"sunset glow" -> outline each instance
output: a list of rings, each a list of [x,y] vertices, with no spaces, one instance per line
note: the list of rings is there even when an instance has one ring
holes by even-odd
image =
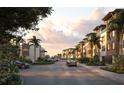
[[[43,41],[42,42],[41,45],[47,50],[49,55],[55,55],[56,53],[60,53],[63,49],[71,47],[74,47],[79,41],[83,39],[83,38],[87,33],[92,32],[94,27],[99,24],[102,23],[102,20],[101,20],[106,14],[108,12],[115,9],[116,8],[107,8],[97,7],[99,8],[92,7],[88,7],[84,8],[80,7],[55,7],[53,13],[49,17],[45,19],[41,22],[40,22],[39,26],[40,30],[36,32],[35,31],[31,31],[25,38],[29,38],[33,36],[33,35],[37,35],[35,36]]]

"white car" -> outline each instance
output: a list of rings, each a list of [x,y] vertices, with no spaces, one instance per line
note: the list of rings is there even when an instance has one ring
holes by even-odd
[[[67,60],[67,65],[70,66],[77,66],[77,62],[74,60]]]

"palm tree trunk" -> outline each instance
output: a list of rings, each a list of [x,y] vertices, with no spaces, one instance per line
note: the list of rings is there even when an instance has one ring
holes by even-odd
[[[91,50],[91,58],[93,58],[93,47]]]
[[[120,44],[119,42],[120,46],[119,51],[120,49],[119,54],[122,55],[123,55],[123,43],[124,45],[123,38],[123,28],[122,31],[120,34]]]
[[[91,58],[93,58],[93,45],[91,45]]]
[[[81,51],[82,53],[81,54],[81,58],[83,58],[83,45],[82,43]]]
[[[34,44],[34,64],[36,60],[36,48]]]
[[[121,32],[117,31],[117,46],[116,51],[117,55],[116,56],[119,54],[120,44],[120,33]]]

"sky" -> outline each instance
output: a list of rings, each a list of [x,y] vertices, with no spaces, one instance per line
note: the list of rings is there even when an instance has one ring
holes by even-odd
[[[34,35],[38,38],[42,40],[41,45],[46,51],[47,49],[47,54],[49,54],[51,56],[53,56],[58,53],[61,53],[63,49],[69,48],[72,47],[76,47],[74,46],[83,39],[87,33],[92,32],[94,28],[98,25],[102,24],[103,22],[101,19],[110,11],[112,11],[117,8],[109,7],[53,7],[53,11],[54,10],[51,15],[44,19],[42,20],[44,21],[39,22],[39,31],[32,31],[23,38],[29,39]]]

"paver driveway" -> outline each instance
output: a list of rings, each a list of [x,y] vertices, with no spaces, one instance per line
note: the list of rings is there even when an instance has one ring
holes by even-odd
[[[31,68],[30,69],[22,70],[21,69],[21,74],[24,80],[24,84],[27,85],[114,85],[121,84],[121,83],[110,79],[99,75],[98,73],[93,72],[90,70],[86,68],[81,66],[81,65],[76,66],[78,67],[69,67],[65,65],[67,64],[63,61],[59,61],[61,62],[56,62],[55,64],[49,65],[37,65],[31,66]]]

